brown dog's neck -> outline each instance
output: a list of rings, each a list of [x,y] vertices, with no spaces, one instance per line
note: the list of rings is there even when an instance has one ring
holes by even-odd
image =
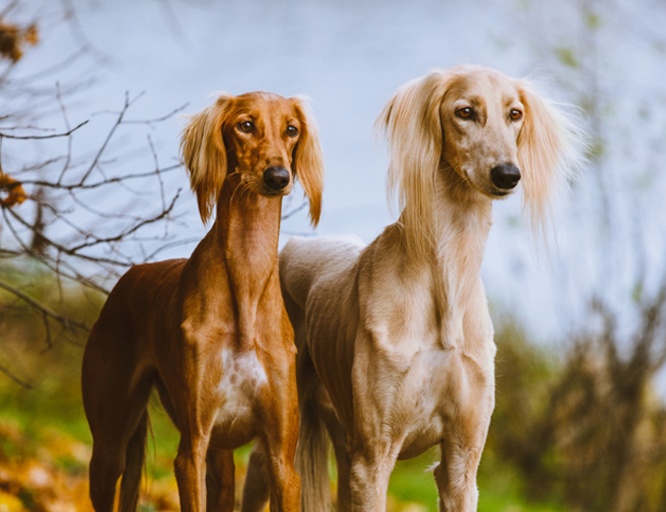
[[[271,289],[270,282],[275,283],[279,297],[278,264],[278,244],[281,210],[281,197],[266,197],[247,190],[224,186],[218,202],[217,216],[211,229],[195,250],[188,264],[189,268],[185,286],[190,289],[190,294],[196,294],[205,308],[222,308],[226,311],[233,311],[235,330],[240,340],[255,340],[260,303],[267,303],[266,292]],[[219,290],[228,287],[232,306],[219,303]]]
[[[211,230],[215,235],[217,249],[223,251],[222,257],[230,264],[236,264],[242,270],[243,276],[261,274],[262,269],[276,264],[281,212],[281,197],[268,197],[246,190],[241,186],[223,188],[218,203],[216,220]]]
[[[225,264],[228,276],[239,300],[258,301],[269,277],[277,269],[278,255],[278,245],[281,211],[281,197],[268,197],[246,190],[241,187],[225,187],[222,191],[218,205],[217,217],[213,228],[218,256]]]

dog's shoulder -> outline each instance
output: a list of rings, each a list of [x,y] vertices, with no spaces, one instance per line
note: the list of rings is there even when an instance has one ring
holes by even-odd
[[[313,287],[322,288],[327,288],[333,283],[339,289],[349,277],[352,269],[364,248],[363,242],[357,237],[336,237],[293,238],[285,245],[280,254],[280,278],[284,289],[288,290],[293,299],[300,304],[305,304],[305,298]]]
[[[281,266],[316,267],[326,267],[340,263],[356,260],[365,246],[360,237],[353,236],[332,236],[307,238],[303,237],[297,237],[290,239],[280,253]]]

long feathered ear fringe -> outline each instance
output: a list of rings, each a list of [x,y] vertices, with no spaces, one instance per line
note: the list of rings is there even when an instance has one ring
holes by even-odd
[[[517,84],[521,100],[525,108],[524,122],[518,137],[518,161],[523,174],[524,205],[531,219],[533,232],[542,235],[545,240],[550,230],[550,216],[553,205],[559,197],[568,191],[570,183],[582,166],[587,145],[585,133],[579,123],[561,109],[538,95],[528,81],[519,81]]]
[[[320,219],[322,204],[322,197],[324,181],[324,173],[323,152],[319,140],[317,128],[305,98],[298,97],[291,99],[295,102],[295,106],[301,125],[301,131],[299,140],[294,150],[293,165],[295,174],[302,186],[309,202],[309,215],[312,226],[316,226]]]
[[[416,254],[425,254],[433,248],[434,238],[432,218],[436,177],[439,168],[443,146],[443,136],[440,114],[440,106],[452,75],[443,71],[434,71],[424,77],[411,81],[401,87],[385,107],[376,122],[376,127],[383,131],[387,139],[389,152],[389,163],[387,188],[390,201],[397,192],[401,214],[401,219],[407,242],[407,250]]]
[[[226,151],[222,135],[222,126],[226,112],[231,100],[231,96],[220,96],[215,103],[194,116],[182,133],[181,148],[182,160],[189,174],[191,187],[196,194],[201,218],[205,225],[208,221],[216,204],[227,173],[227,162]]]

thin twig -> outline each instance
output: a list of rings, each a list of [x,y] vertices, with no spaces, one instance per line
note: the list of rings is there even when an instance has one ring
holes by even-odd
[[[26,135],[24,136],[12,135],[5,132],[0,132],[0,138],[4,138],[18,140],[41,140],[58,138],[67,137],[85,125],[88,124],[89,120],[85,120],[74,127],[64,132],[54,134],[44,135]]]
[[[16,376],[13,372],[3,365],[0,365],[0,373],[2,373],[10,379],[15,383],[24,388],[29,390],[33,389],[31,385],[25,381]]]
[[[87,324],[72,320],[71,318],[59,314],[48,308],[19,289],[0,280],[0,288],[4,289],[47,317],[54,320],[71,332],[75,329],[82,330],[86,332],[90,330]]]
[[[117,184],[128,180],[132,180],[149,177],[173,171],[180,168],[181,164],[174,164],[174,165],[163,168],[140,173],[128,174],[116,177],[105,179],[94,183],[82,184],[80,182],[67,184],[63,183],[40,180],[32,180],[28,179],[20,181],[24,185],[34,185],[39,187],[54,188],[65,190],[90,190],[112,184]]]
[[[115,122],[91,163],[87,170],[79,182],[83,184],[98,164],[101,158],[119,126],[123,123],[123,119],[129,108],[135,101],[143,95],[143,93],[140,94],[131,101],[129,97],[129,91],[126,91],[124,105]]]

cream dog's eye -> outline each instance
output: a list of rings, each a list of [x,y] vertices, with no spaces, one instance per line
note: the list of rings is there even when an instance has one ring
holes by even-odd
[[[455,112],[456,117],[457,117],[464,120],[472,120],[474,117],[474,110],[470,107],[464,107],[457,109]]]
[[[517,109],[511,109],[509,115],[509,116],[512,121],[517,121],[523,118],[523,113],[521,110]]]

